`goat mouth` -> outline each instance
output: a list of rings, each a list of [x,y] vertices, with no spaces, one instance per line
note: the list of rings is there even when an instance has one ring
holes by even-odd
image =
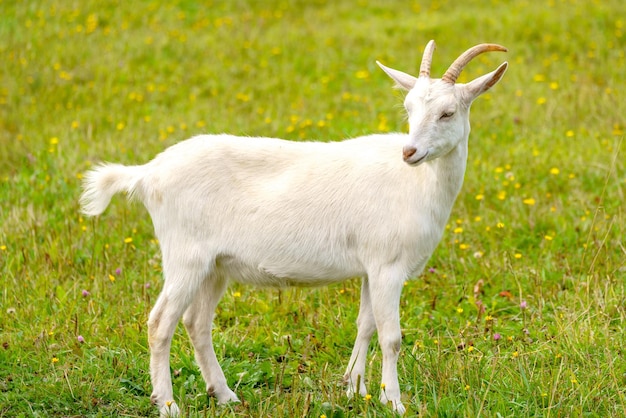
[[[427,150],[425,153],[420,156],[414,159],[406,161],[407,164],[411,166],[416,166],[425,161],[425,160],[429,154],[429,153]]]

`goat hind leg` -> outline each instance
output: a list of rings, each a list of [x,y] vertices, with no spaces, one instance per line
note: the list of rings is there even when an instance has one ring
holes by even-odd
[[[183,321],[195,350],[196,359],[207,386],[207,394],[217,397],[218,403],[239,402],[238,397],[228,386],[223,372],[215,355],[212,340],[212,324],[216,307],[227,287],[227,280],[213,275],[205,279],[201,285],[198,292],[193,301],[183,316]]]
[[[150,401],[158,407],[162,417],[169,417],[178,416],[180,411],[173,399],[173,391],[170,370],[170,351],[172,337],[178,322],[191,301],[200,281],[197,272],[191,271],[186,274],[167,274],[169,270],[166,270],[164,287],[156,303],[149,316],[148,325],[148,337],[150,349],[150,371],[153,390]]]

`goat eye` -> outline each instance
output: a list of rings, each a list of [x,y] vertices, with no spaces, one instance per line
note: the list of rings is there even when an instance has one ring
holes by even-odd
[[[440,120],[445,119],[451,118],[454,114],[454,112],[445,112],[440,116]]]

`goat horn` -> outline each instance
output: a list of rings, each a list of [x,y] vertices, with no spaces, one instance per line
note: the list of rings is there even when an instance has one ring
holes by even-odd
[[[501,51],[506,52],[508,48],[495,44],[479,44],[469,49],[456,59],[451,65],[442,77],[442,80],[453,85],[463,69],[473,58],[482,53],[492,51]]]
[[[436,47],[434,40],[430,40],[426,46],[423,55],[421,63],[419,77],[430,77],[430,72],[432,60],[433,53]]]

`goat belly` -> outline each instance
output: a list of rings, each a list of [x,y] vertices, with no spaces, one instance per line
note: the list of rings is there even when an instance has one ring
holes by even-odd
[[[252,263],[230,256],[219,256],[216,262],[216,273],[238,283],[266,287],[273,287],[278,288],[295,286],[296,287],[312,287],[323,286],[339,282],[362,275],[359,271],[348,271],[327,265],[293,264],[288,262],[266,263]]]

